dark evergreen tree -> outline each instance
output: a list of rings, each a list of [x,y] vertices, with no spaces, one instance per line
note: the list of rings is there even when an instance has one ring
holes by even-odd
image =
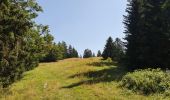
[[[125,49],[124,42],[120,41],[122,40],[118,38],[116,38],[113,44],[114,44],[113,49],[114,47],[113,52],[112,60],[120,62],[124,57],[125,55]]]
[[[97,57],[101,57],[102,55],[100,49],[97,54]]]
[[[124,42],[120,41],[122,40],[118,38],[117,37],[113,43],[113,39],[110,37],[109,37],[105,46],[102,56],[105,60],[106,59],[110,58],[114,61],[118,61],[119,62],[124,58],[125,52]],[[100,56],[100,51],[99,54]]]
[[[126,12],[129,14],[126,16],[124,16],[124,22],[126,30],[125,31],[126,36],[125,38],[128,42],[126,46],[127,47],[126,56],[126,62],[128,67],[129,65],[129,69],[136,69],[134,68],[138,65],[139,61],[139,53],[140,45],[138,41],[140,39],[141,35],[138,36],[138,33],[139,35],[141,28],[140,30],[139,22],[141,14],[139,12],[140,7],[139,4],[138,0],[129,0],[129,4],[126,6],[128,6],[126,10]]]
[[[93,52],[92,57],[96,57],[95,52],[94,54]]]
[[[83,58],[88,58],[92,57],[92,51],[88,49],[85,49],[84,52]]]
[[[67,51],[67,58],[72,58],[72,56],[73,48],[70,44]]]
[[[78,58],[78,54],[77,50],[73,47],[72,54],[72,58]]]
[[[25,70],[29,70],[38,65],[38,60],[37,49],[38,45],[36,44],[35,43],[36,39],[40,40],[39,35],[35,28],[35,24],[32,20],[37,17],[37,12],[42,11],[41,7],[33,0],[26,1],[24,0],[1,0],[0,3],[0,82],[3,87],[7,87],[8,85],[12,83],[19,78],[21,78],[22,74]]]
[[[65,59],[66,57],[67,52],[66,54],[67,49],[66,51],[66,46],[65,42],[60,42],[56,45],[58,45],[58,49],[60,50],[60,55],[59,60]]]
[[[126,44],[127,50],[126,54],[127,60],[127,64],[129,67],[129,69],[145,68],[150,67],[155,68],[159,67],[164,68],[170,66],[170,54],[169,56],[170,48],[170,42],[169,37],[170,39],[169,27],[170,21],[168,21],[169,18],[167,17],[169,6],[166,6],[170,4],[167,0],[130,0],[128,6],[127,11],[128,15],[126,16],[125,17],[125,21],[124,21],[126,29],[125,34],[126,34],[127,46]]]
[[[110,57],[111,59],[113,56],[113,52],[114,46],[112,37],[109,37],[107,40],[106,44],[104,48],[104,50],[102,56],[105,60],[106,59]]]
[[[62,41],[62,44],[61,42],[63,49],[63,59],[67,58],[67,46],[66,42]]]
[[[70,45],[69,46],[67,52],[67,58],[78,58],[78,53],[76,49]]]

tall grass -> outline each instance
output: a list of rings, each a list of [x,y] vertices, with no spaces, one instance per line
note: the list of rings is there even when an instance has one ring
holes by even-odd
[[[119,82],[126,73],[122,66],[118,66],[116,62],[104,61],[100,59],[102,58],[96,58],[80,59],[74,58],[76,59],[68,59],[57,62],[49,63],[43,63],[39,65],[39,67],[31,71],[25,73],[23,78],[19,81],[11,85],[9,89],[6,90],[6,92],[0,92],[0,96],[2,100],[150,100],[148,99],[153,100],[158,99],[156,100],[167,99],[167,100],[170,98],[164,96],[155,94],[156,95],[151,95],[147,96],[139,94],[137,94],[127,90],[128,89],[123,89],[119,87]]]

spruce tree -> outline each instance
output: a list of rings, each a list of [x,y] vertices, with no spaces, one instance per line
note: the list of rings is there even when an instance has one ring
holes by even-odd
[[[170,66],[170,54],[169,56],[170,48],[170,42],[169,37],[170,39],[169,27],[170,21],[168,21],[167,13],[168,11],[164,9],[169,9],[169,6],[165,6],[169,4],[168,0],[130,0],[128,5],[127,12],[128,14],[129,15],[125,16],[125,21],[124,21],[126,29],[125,34],[126,34],[127,46],[126,44],[127,50],[126,54],[127,62],[127,66],[129,66],[129,69],[147,68],[148,67],[156,68],[160,67],[162,68],[166,68]]]
[[[73,47],[70,45],[69,45],[67,53],[67,58],[72,58]]]
[[[110,57],[111,58],[112,58],[114,54],[113,53],[114,46],[112,37],[109,37],[106,42],[106,44],[104,48],[104,50],[102,56],[105,60],[106,59]]]
[[[93,52],[92,57],[96,57],[95,52],[94,54]]]
[[[67,52],[67,58],[78,58],[79,55],[78,54],[77,50],[73,47],[70,45],[69,46]]]
[[[112,60],[120,62],[124,57],[125,55],[125,51],[124,42],[120,41],[122,40],[118,38],[116,38],[113,44],[114,44],[113,48],[114,47],[113,51],[113,55]]]
[[[78,54],[77,50],[73,47],[73,51],[72,49],[73,53],[72,51],[72,57],[77,58],[78,58]]]
[[[139,32],[140,32],[139,21],[140,17],[139,10],[140,6],[139,8],[139,2],[136,0],[129,0],[129,2],[127,6],[128,6],[126,10],[126,12],[129,14],[126,16],[124,16],[124,22],[126,30],[125,31],[126,37],[124,38],[128,41],[126,47],[127,47],[126,56],[126,61],[128,67],[129,65],[129,69],[135,69],[136,65],[138,65],[139,61],[139,53],[140,45],[138,41],[139,40],[141,36],[138,36]]]
[[[98,50],[97,57],[101,57],[102,55],[100,50]]]
[[[83,58],[89,58],[93,56],[92,53],[93,52],[89,49],[85,49],[84,51]]]
[[[61,43],[63,47],[63,59],[67,58],[67,46],[66,42],[62,41],[62,43]]]

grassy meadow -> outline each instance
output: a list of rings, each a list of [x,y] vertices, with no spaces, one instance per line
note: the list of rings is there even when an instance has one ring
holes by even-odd
[[[18,81],[13,84],[7,89],[3,90],[0,95],[2,100],[159,100],[163,99],[167,100],[170,98],[166,98],[162,95],[153,95],[147,96],[136,94],[128,90],[124,89],[119,86],[119,82],[122,77],[122,76],[126,74],[126,72],[123,67],[124,66],[119,66],[115,63],[114,63],[107,61],[102,61],[101,58],[92,58],[84,59],[75,58],[71,59],[68,59],[57,62],[49,63],[42,63],[35,69],[31,71],[25,73],[22,79]]]

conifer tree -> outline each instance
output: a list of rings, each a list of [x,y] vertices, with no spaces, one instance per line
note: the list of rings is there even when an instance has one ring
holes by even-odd
[[[69,46],[67,52],[67,58],[78,58],[78,53],[76,49],[70,45]]]
[[[67,58],[67,46],[66,42],[62,41],[62,44],[61,42],[63,49],[63,53],[64,51],[63,55],[63,59]]]
[[[71,45],[69,45],[67,53],[67,58],[72,58],[72,55],[73,49]]]
[[[104,50],[102,56],[105,60],[106,59],[110,57],[111,59],[113,56],[113,52],[114,46],[112,37],[109,37],[107,40],[106,44],[104,48]]]
[[[113,51],[113,55],[112,60],[120,62],[124,57],[125,53],[125,51],[124,42],[120,41],[122,40],[118,38],[117,37],[113,43],[114,44],[113,49],[114,47]]]
[[[97,57],[101,57],[102,55],[100,50],[98,50]]]
[[[33,0],[26,1],[24,0],[1,0],[0,5],[0,82],[3,87],[6,87],[17,79],[21,78],[22,74],[25,70],[28,70],[38,65],[38,61],[37,50],[38,45],[36,44],[35,43],[36,39],[39,39],[39,34],[35,29],[35,24],[32,20],[37,17],[37,12],[42,11],[41,7]]]
[[[128,6],[127,11],[128,15],[126,16],[125,17],[125,21],[124,21],[126,29],[125,34],[126,34],[127,46],[126,44],[127,49],[126,54],[127,62],[127,66],[129,66],[129,69],[147,68],[148,66],[154,68],[160,67],[162,68],[166,68],[170,66],[170,54],[169,56],[170,48],[170,42],[169,40],[170,36],[169,27],[170,21],[167,20],[169,19],[167,16],[169,11],[165,10],[170,8],[168,5],[170,4],[167,0],[130,0]]]
[[[77,50],[73,47],[73,51],[72,49],[73,53],[72,51],[72,57],[77,58],[78,58],[78,54]]]
[[[93,52],[92,57],[96,57],[95,52],[94,54]]]
[[[84,52],[83,58],[88,58],[92,57],[92,51],[89,49],[85,49]]]

